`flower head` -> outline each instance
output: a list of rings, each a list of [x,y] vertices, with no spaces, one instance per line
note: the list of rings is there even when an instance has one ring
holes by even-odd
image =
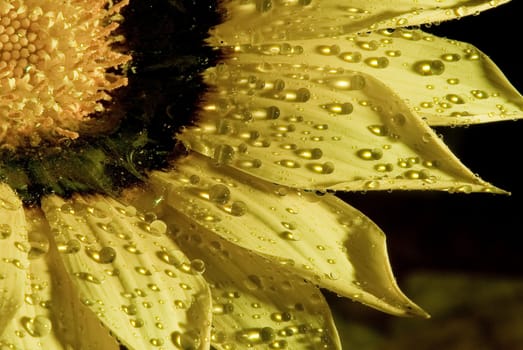
[[[76,139],[83,124],[92,119],[92,113],[103,110],[101,101],[110,99],[108,92],[126,84],[126,78],[118,74],[111,73],[107,70],[121,65],[129,60],[130,56],[119,53],[111,49],[110,34],[118,27],[118,23],[111,20],[111,16],[117,14],[128,1],[121,1],[115,6],[105,7],[107,1],[101,0],[93,1],[87,5],[83,1],[46,2],[25,0],[9,1],[2,0],[0,4],[1,25],[0,30],[1,73],[0,78],[0,145],[4,148],[14,148],[22,146],[37,146],[43,141],[55,143],[62,138]]]
[[[338,190],[436,189],[451,192],[504,192],[475,176],[449,150],[428,125],[470,124],[520,117],[523,99],[486,56],[472,46],[403,27],[448,19],[487,9],[504,1],[451,2],[443,8],[438,1],[352,1],[308,0],[303,1],[229,0],[206,8],[223,16],[223,21],[212,28],[206,42],[223,56],[202,74],[209,87],[203,94],[193,123],[188,123],[174,135],[179,145],[166,154],[163,137],[156,139],[158,124],[171,135],[182,112],[178,105],[162,104],[161,118],[146,98],[155,99],[142,90],[138,96],[142,109],[135,106],[113,134],[58,144],[49,150],[30,149],[0,161],[0,173],[6,182],[0,189],[0,345],[8,348],[55,349],[118,349],[121,344],[130,349],[228,349],[260,348],[287,349],[341,349],[341,345],[329,308],[319,288],[324,288],[394,315],[427,316],[426,312],[407,298],[396,284],[388,261],[384,234],[370,219],[331,193]],[[64,106],[54,88],[47,89],[47,96],[60,107],[40,110],[68,123],[77,116],[66,108],[86,102],[80,119],[89,118],[108,91],[123,84],[126,78],[110,73],[109,68],[127,62],[129,56],[113,52],[110,15],[126,4],[100,1],[92,12],[85,1],[64,1],[64,11],[40,11],[38,5],[27,2],[0,2],[0,10],[6,13],[45,13],[48,29],[55,18],[75,18],[60,27],[60,35],[77,54],[75,40],[87,37],[92,53],[104,50],[104,61],[88,55],[69,67],[46,64],[65,57],[61,53],[44,60],[38,73],[70,92]],[[207,65],[211,60],[185,51],[167,39],[165,51],[132,49],[135,63],[152,54],[158,61],[142,70],[181,74],[176,86],[201,85],[189,69]],[[192,5],[174,1],[162,5],[186,17]],[[169,166],[144,168],[152,153],[169,159]],[[91,67],[86,78],[73,82],[78,67]],[[131,174],[144,183],[121,190]],[[25,144],[27,135],[12,135],[11,145]],[[154,86],[173,83],[155,75]],[[172,49],[183,52],[176,58],[162,55]],[[42,188],[37,199],[28,193],[35,187]],[[19,71],[19,79],[31,82],[31,76]],[[33,102],[41,99],[28,88]],[[1,99],[8,101],[13,96],[2,92]],[[11,118],[5,120],[5,129],[12,128]],[[65,155],[70,165],[58,160]]]

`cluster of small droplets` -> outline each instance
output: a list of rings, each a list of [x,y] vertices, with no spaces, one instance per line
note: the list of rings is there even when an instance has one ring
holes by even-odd
[[[460,179],[446,171],[452,166],[458,168],[459,164],[450,165],[444,146],[432,131],[419,121],[420,117],[428,119],[429,123],[467,123],[474,117],[489,119],[484,110],[490,110],[497,118],[520,106],[511,102],[509,90],[504,97],[498,90],[497,77],[491,77],[490,82],[475,80],[472,74],[464,75],[464,71],[476,72],[478,76],[485,74],[489,63],[479,51],[469,45],[435,37],[422,31],[399,28],[395,30],[384,29],[369,33],[311,40],[288,40],[280,36],[274,43],[230,45],[228,53],[233,59],[208,72],[208,83],[216,87],[203,111],[197,128],[188,129],[180,137],[189,147],[214,159],[217,163],[235,166],[260,177],[276,179],[290,186],[314,189],[329,184],[344,183],[334,188],[349,190],[407,188],[413,180],[427,189],[444,189],[452,192],[458,191]],[[480,182],[473,174],[462,168],[465,181],[479,185],[476,189],[490,191],[489,186]],[[269,2],[268,11],[279,6],[280,2]],[[289,64],[286,60],[298,56],[299,63]],[[347,167],[347,153],[356,156]],[[375,138],[367,138],[369,130]],[[300,5],[292,2],[288,8]],[[404,159],[418,159],[408,163]],[[276,23],[271,28],[278,31]]]
[[[506,85],[506,79],[494,69],[494,65],[474,47],[454,41],[434,37],[421,31],[398,28],[419,23],[419,16],[428,10],[444,18],[459,17],[496,6],[497,2],[485,3],[469,6],[454,6],[444,10],[438,2],[423,4],[423,11],[406,7],[398,9],[399,17],[391,17],[385,5],[376,4],[371,10],[356,2],[350,6],[341,6],[337,4],[313,1],[233,1],[228,5],[237,22],[231,21],[219,27],[214,34],[220,41],[217,45],[229,45],[235,47],[235,51],[245,57],[251,55],[261,56],[267,67],[279,61],[281,56],[301,56],[300,63],[317,62],[311,52],[323,56],[322,62],[338,68],[340,61],[350,64],[346,68],[373,74],[384,82],[400,80],[408,83],[400,97],[411,102],[414,109],[434,125],[465,124],[488,121],[515,116],[521,111],[521,103],[517,104],[519,94],[512,88],[499,89],[501,85]],[[255,25],[259,12],[270,12],[274,19],[259,26]],[[456,103],[447,99],[448,91],[459,97]],[[397,40],[406,40],[399,51],[394,44]],[[365,28],[365,24],[371,17],[374,24],[369,28]],[[344,36],[355,32],[368,34]],[[245,28],[243,32],[238,33],[236,28]],[[377,17],[384,20],[375,22]],[[333,57],[329,63],[327,56]],[[397,30],[385,29],[393,27]],[[317,40],[303,40],[312,38]]]
[[[63,139],[73,139],[78,137],[83,124],[89,120],[89,115],[104,109],[100,101],[110,99],[108,92],[126,84],[126,78],[120,75],[106,72],[108,68],[119,66],[128,61],[131,57],[113,51],[111,47],[111,34],[119,24],[110,19],[128,2],[124,0],[106,9],[106,1],[100,0],[86,4],[68,1],[59,4],[52,2],[42,2],[30,0],[18,0],[7,3],[3,1],[0,6],[0,146],[6,148],[36,146],[43,141],[57,142]],[[103,129],[103,120],[98,125]],[[95,131],[99,128],[91,125]]]
[[[198,348],[203,336],[199,330],[209,325],[203,325],[204,317],[193,319],[191,327],[179,327],[170,321],[171,313],[178,313],[177,320],[182,320],[188,309],[203,301],[200,307],[207,308],[211,302],[194,295],[206,290],[206,285],[200,274],[205,273],[205,263],[199,259],[188,260],[182,252],[177,250],[166,234],[168,229],[165,222],[158,219],[154,213],[140,213],[134,207],[122,205],[116,202],[95,201],[93,206],[82,200],[67,202],[57,198],[50,198],[43,204],[44,218],[40,213],[36,215],[26,236],[22,235],[9,224],[3,223],[0,227],[0,242],[13,245],[12,253],[3,257],[0,263],[22,272],[29,267],[27,260],[42,260],[52,253],[61,256],[74,284],[82,291],[79,301],[88,308],[122,339],[134,348],[154,347],[179,349]],[[26,304],[41,312],[34,314],[20,314],[19,321],[23,328],[13,330],[20,339],[27,335],[42,339],[52,334],[53,324],[49,315],[50,281],[42,280],[35,274],[24,299]],[[4,202],[1,209],[15,211],[15,215],[25,215],[19,202]],[[133,343],[140,331],[146,329],[148,337],[140,347]],[[128,329],[114,329],[115,324],[129,324]],[[50,252],[50,239],[58,251]],[[12,345],[0,339],[0,345]],[[169,309],[167,313],[159,310]]]
[[[206,277],[213,290],[213,311],[219,317],[241,312],[257,321],[251,328],[271,327],[277,335],[280,325],[271,324],[279,321],[289,326],[304,317],[300,310],[286,306],[269,313],[270,307],[261,307],[258,311],[244,306],[254,293],[265,294],[275,292],[288,283],[276,283],[276,276],[271,268],[266,272],[272,277],[267,280],[263,266],[277,263],[279,273],[298,270],[314,283],[354,295],[366,295],[367,281],[357,281],[351,268],[343,268],[347,260],[347,246],[343,243],[350,239],[351,233],[372,228],[372,224],[362,218],[361,214],[337,207],[335,203],[322,201],[333,197],[303,192],[257,180],[254,186],[247,176],[228,167],[214,166],[202,157],[193,155],[185,162],[181,159],[176,169],[169,174],[155,173],[151,180],[153,186],[167,206],[182,214],[183,220],[175,216],[169,219],[181,226],[175,238],[184,252],[193,257],[206,256]],[[332,216],[333,225],[326,227],[306,214],[314,208],[327,217]],[[264,256],[274,256],[269,261],[246,264],[248,260],[261,259],[237,246],[259,253]],[[244,277],[225,283],[227,274],[235,275],[234,270],[240,267],[246,270]],[[192,228],[196,222],[199,239],[194,239],[194,228],[184,234],[184,219]],[[381,300],[401,300],[389,290],[384,292]],[[241,203],[241,212],[233,213],[228,209]],[[331,233],[329,240],[317,233],[327,229]],[[245,342],[250,338],[242,333],[233,335]],[[316,156],[321,156],[318,150],[312,149],[304,153]],[[368,243],[370,252],[382,243]],[[252,343],[264,343],[253,334]],[[347,280],[354,280],[354,287],[343,284]],[[308,296],[299,299],[305,303],[313,300]],[[308,247],[306,257],[299,252]],[[247,329],[246,333],[255,333],[255,329]],[[224,271],[215,272],[220,266]],[[256,205],[251,201],[256,197]]]
[[[263,63],[239,63],[223,64],[208,73],[208,82],[216,87],[216,93],[203,108],[198,126],[187,129],[178,137],[191,148],[212,158],[219,164],[228,164],[259,176],[276,177],[289,186],[315,188],[316,184],[343,183],[346,190],[361,189],[369,190],[403,188],[413,181],[420,183],[426,188],[436,188],[456,191],[457,178],[445,171],[448,161],[439,139],[431,130],[421,123],[416,123],[416,118],[405,104],[393,98],[385,99],[380,96],[394,93],[369,74],[355,72],[347,69],[304,64],[270,63],[279,61],[279,50],[275,49],[286,45],[278,44],[268,51],[254,45],[242,45],[232,48],[232,53],[249,62],[260,55],[265,57]],[[441,60],[418,60],[408,64],[410,74],[426,77],[439,76],[445,71],[445,62],[456,58],[442,55]],[[329,56],[335,61],[357,56],[353,52],[344,52],[339,45],[310,45],[304,42],[300,46],[305,48],[302,58],[308,60],[307,54]],[[440,105],[461,106],[466,103],[461,94],[447,92],[440,100]],[[355,45],[372,52],[383,45],[362,36]],[[467,180],[478,184],[482,190],[489,190],[470,173]],[[381,70],[357,61],[371,71]],[[406,40],[413,40],[408,34],[416,33],[408,31],[398,35],[407,35]],[[439,148],[439,152],[425,152],[431,147]],[[483,96],[478,90],[474,90],[475,96]],[[347,155],[354,159],[347,163]],[[299,183],[297,175],[303,178]]]
[[[214,39],[227,45],[234,44],[238,42],[269,42],[274,41],[333,37],[351,33],[372,31],[387,28],[391,28],[420,25],[427,22],[427,13],[431,14],[432,24],[443,20],[456,18],[486,10],[499,4],[499,0],[479,2],[465,5],[458,3],[441,6],[441,0],[424,1],[421,5],[418,0],[406,1],[396,5],[394,13],[390,13],[390,5],[385,2],[377,2],[370,8],[365,0],[354,0],[347,4],[340,4],[335,1],[297,0],[231,0],[225,6],[230,14],[232,19],[216,28],[214,34]]]
[[[190,257],[205,256],[206,266],[205,277],[210,286],[213,298],[212,309],[214,327],[211,331],[211,344],[224,349],[262,348],[275,349],[292,349],[303,343],[314,344],[317,349],[328,349],[333,347],[333,337],[331,326],[325,323],[327,317],[324,301],[319,290],[311,284],[293,274],[279,268],[276,263],[240,248],[230,242],[241,243],[238,238],[230,236],[225,240],[204,229],[197,229],[191,219],[179,217],[168,211],[165,216],[169,226],[177,226],[175,240]],[[196,174],[158,174],[153,181],[170,181],[172,185],[179,182],[184,184],[195,200],[191,200],[191,209],[181,211],[191,217],[195,215],[199,224],[212,230],[227,219],[223,215],[213,214],[211,210],[205,208],[205,203],[215,206],[218,211],[233,215],[224,210],[234,201],[233,196],[241,185],[235,183],[229,178],[212,176],[215,185],[205,186],[206,181]],[[272,244],[285,243],[278,238],[259,234],[259,239],[263,242]],[[169,205],[177,200],[171,192],[167,191],[160,197]],[[278,193],[272,194],[281,198],[285,196],[286,189],[281,187]],[[296,215],[299,211],[289,207],[284,211],[290,215]],[[296,228],[293,224],[283,223],[290,229]],[[176,208],[185,208],[184,203],[179,203]],[[249,211],[242,212],[242,218],[249,215]],[[327,250],[320,244],[318,250]],[[281,302],[281,295],[285,295],[285,301]],[[334,265],[335,259],[328,259]]]

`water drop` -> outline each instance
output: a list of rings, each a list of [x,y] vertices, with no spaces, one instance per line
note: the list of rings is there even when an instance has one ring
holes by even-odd
[[[58,251],[62,253],[69,254],[73,254],[78,252],[81,248],[81,244],[78,240],[74,239],[72,239],[64,243],[58,242],[57,243]]]
[[[2,223],[1,225],[0,223],[0,239],[6,239],[11,236],[12,232],[11,226],[10,226],[7,224]]]
[[[355,75],[345,78],[334,78],[326,80],[327,84],[333,88],[339,90],[360,90],[364,88],[366,83],[364,77],[360,75]]]
[[[201,339],[198,331],[194,331],[190,331],[184,332],[175,331],[171,333],[171,340],[176,347],[180,349],[187,350],[195,350],[199,348],[201,343]]]
[[[225,204],[229,201],[230,197],[230,191],[228,187],[222,184],[216,184],[211,187],[208,192],[209,200],[216,203],[221,204]]]
[[[214,160],[219,164],[227,164],[231,162],[233,158],[235,153],[233,148],[230,145],[222,144],[216,147],[214,151]]]
[[[480,99],[486,99],[490,96],[485,91],[479,90],[471,90],[471,93],[475,98]]]
[[[385,52],[387,56],[392,57],[400,57],[401,55],[401,51],[397,50],[388,50]]]
[[[356,153],[359,158],[363,160],[378,160],[382,158],[383,154],[383,152],[379,149],[361,149],[356,152]]]
[[[138,318],[136,319],[130,319],[129,321],[132,327],[137,328],[139,328],[143,326],[144,325],[144,321],[142,319]]]
[[[364,50],[371,51],[378,49],[379,45],[379,44],[377,41],[373,40],[369,41],[360,41],[356,42],[356,45],[362,49]]]
[[[441,59],[448,62],[456,62],[460,60],[461,58],[462,57],[458,54],[448,53],[441,55]]]
[[[289,312],[275,312],[270,315],[270,316],[273,321],[278,322],[287,322],[292,320],[293,318],[292,314]]]
[[[258,344],[267,343],[274,340],[276,334],[273,328],[267,327],[262,328],[252,328],[243,330],[236,332],[236,339],[240,342],[244,344],[252,346]]]
[[[150,276],[152,275],[151,271],[146,268],[140,266],[136,266],[138,267],[135,267],[135,271],[140,274],[146,276]]]
[[[190,267],[192,271],[198,274],[202,274],[205,272],[206,266],[205,268],[205,263],[203,260],[199,259],[192,259],[190,263]]]
[[[321,149],[317,148],[314,148],[310,149],[300,149],[295,151],[296,155],[297,155],[302,158],[307,159],[320,159],[323,155],[323,153]]]
[[[439,60],[423,60],[416,62],[413,66],[414,71],[421,75],[425,76],[438,75],[442,75],[445,70],[445,66],[443,62]]]
[[[50,319],[43,315],[39,315],[33,318],[25,317],[22,318],[21,322],[27,332],[33,337],[44,337],[51,333],[52,327],[52,323]]]
[[[150,344],[156,347],[161,346],[165,343],[164,342],[162,339],[158,338],[151,338],[150,340]]]
[[[453,103],[456,104],[464,104],[465,102],[461,97],[455,94],[447,94],[445,97],[448,101]]]
[[[361,61],[362,57],[361,53],[357,52],[343,52],[339,57],[344,61],[350,63],[357,63]]]
[[[330,56],[339,54],[340,50],[340,47],[337,45],[319,45],[321,46],[317,46],[316,49],[317,53],[318,53],[325,56]]]
[[[347,115],[353,112],[353,105],[350,103],[328,103],[330,104],[325,104],[321,106],[322,108],[327,110],[328,112],[332,114],[343,115]]]
[[[244,202],[240,201],[235,201],[228,207],[224,209],[230,214],[237,217],[242,216],[247,212],[247,206]]]
[[[285,160],[276,161],[275,163],[281,166],[288,168],[299,168],[300,166],[301,165],[297,162],[293,160],[283,159]]]
[[[286,240],[291,241],[299,241],[300,239],[299,235],[296,233],[289,231],[284,231],[280,233],[280,237]]]
[[[320,174],[330,174],[334,172],[335,168],[334,163],[330,162],[326,162],[324,163],[311,163],[307,164],[307,168],[315,173]]]
[[[389,63],[389,62],[388,58],[384,57],[370,57],[366,59],[365,58],[365,63],[369,66],[373,68],[383,69],[384,68],[388,67]]]
[[[369,131],[373,134],[377,136],[387,136],[389,133],[388,129],[386,126],[382,125],[371,125],[367,127]]]

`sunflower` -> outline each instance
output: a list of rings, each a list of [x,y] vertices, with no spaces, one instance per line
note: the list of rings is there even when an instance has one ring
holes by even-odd
[[[229,0],[202,5],[192,1],[62,1],[0,0],[0,112],[1,122],[0,197],[0,348],[5,349],[190,349],[341,349],[330,309],[321,292],[321,287],[393,315],[428,317],[427,313],[407,298],[396,285],[388,259],[384,234],[370,219],[335,196],[335,191],[412,190],[506,193],[484,181],[461,164],[429,126],[481,123],[522,117],[523,99],[489,58],[473,46],[426,33],[416,26],[478,13],[508,1],[440,1]]]

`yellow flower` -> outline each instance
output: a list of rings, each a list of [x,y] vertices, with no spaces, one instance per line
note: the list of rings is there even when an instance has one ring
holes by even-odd
[[[92,113],[104,109],[99,101],[111,99],[107,92],[126,84],[126,78],[107,72],[108,68],[115,67],[128,61],[130,57],[111,50],[108,39],[111,32],[119,26],[117,22],[106,24],[101,22],[110,20],[110,15],[116,14],[128,1],[123,1],[108,10],[104,8],[106,1],[101,0],[93,1],[88,8],[80,2],[68,1],[57,7],[57,3],[25,0],[8,1],[2,0],[0,4],[1,23],[0,28],[1,72],[0,79],[0,144],[3,149],[29,145],[36,147],[43,141],[54,141],[65,138],[77,139],[82,125],[89,121],[92,125]]]
[[[76,163],[86,173],[101,174],[97,168],[108,162],[106,150],[92,149],[87,141],[78,153],[54,136],[82,139],[82,125],[64,129],[58,121],[71,125],[63,104],[53,102],[38,109],[43,116],[48,109],[56,118],[37,136],[49,142],[50,151],[27,147],[26,134],[14,134],[3,144],[31,160],[11,155],[0,163],[0,174],[6,183],[0,187],[0,347],[10,349],[118,349],[120,344],[129,349],[264,349],[342,349],[329,307],[319,289],[325,288],[391,314],[428,316],[400,291],[390,270],[383,233],[370,219],[333,195],[334,191],[354,190],[431,189],[452,192],[504,192],[473,175],[448,149],[429,126],[480,123],[521,117],[522,97],[485,55],[470,45],[437,37],[408,27],[454,18],[488,9],[507,1],[436,1],[314,0],[230,0],[219,3],[224,20],[210,31],[209,45],[224,52],[221,61],[203,74],[208,87],[194,122],[182,128],[176,137],[185,148],[165,170],[151,170],[144,184],[119,192],[101,180],[82,174],[67,177]],[[86,99],[90,106],[96,106],[109,90],[124,84],[124,78],[108,69],[127,62],[128,57],[109,49],[114,27],[109,18],[127,4],[107,2],[107,10],[88,12],[92,3],[70,0],[44,14],[50,24],[66,18],[64,10],[76,7],[82,16],[62,27],[64,37],[87,36],[83,23],[92,23],[103,35],[104,58],[115,57],[94,70],[97,93]],[[22,13],[38,7],[31,1],[0,1],[0,13]],[[72,65],[40,66],[41,74],[48,79],[47,69],[56,68],[61,74],[99,62],[95,56]],[[25,111],[18,95],[9,95],[2,84],[1,108],[11,110],[6,101]],[[73,85],[78,104],[94,85]],[[6,112],[1,122],[5,131],[21,130]],[[39,206],[22,204],[35,202],[31,189],[46,186]],[[140,133],[128,143],[138,150],[149,136]],[[40,101],[39,89],[27,88],[27,101]],[[103,138],[105,147],[127,141],[115,130],[116,140]],[[88,118],[97,107],[81,107],[81,118]],[[57,88],[48,88],[48,101],[58,101]],[[118,152],[120,146],[111,146],[117,158],[112,164],[126,164]],[[125,183],[124,175],[114,172],[115,183]],[[23,164],[31,170],[26,173],[11,164]],[[139,170],[122,167],[140,178]],[[74,160],[68,168],[61,157]],[[73,52],[81,47],[68,40]],[[171,4],[186,12],[180,1]]]

